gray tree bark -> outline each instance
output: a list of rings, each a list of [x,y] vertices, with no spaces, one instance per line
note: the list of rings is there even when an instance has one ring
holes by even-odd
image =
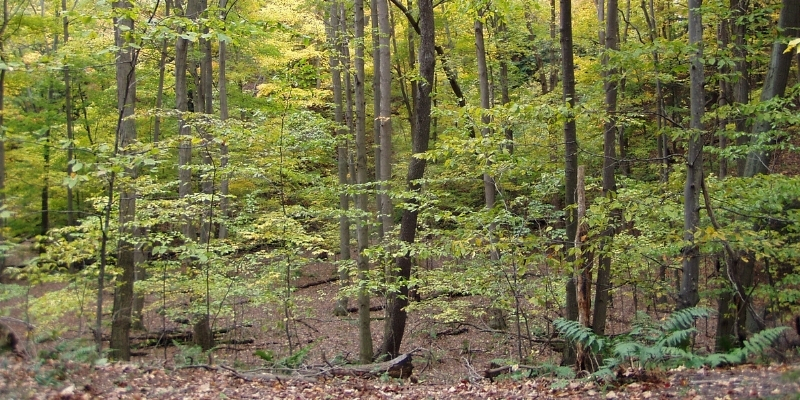
[[[119,202],[119,231],[117,265],[122,271],[115,290],[110,343],[109,347],[114,358],[127,361],[130,357],[129,333],[131,326],[131,320],[135,266],[134,254],[135,248],[134,240],[135,232],[134,224],[136,205],[136,192],[130,183],[125,183],[120,187]],[[116,63],[117,98],[118,112],[117,133],[115,150],[124,154],[129,146],[136,140],[136,126],[133,118],[135,106],[136,86],[135,68],[136,54],[126,33],[133,30],[133,20],[127,17],[115,17],[114,24],[115,44],[118,48]],[[133,6],[126,0],[113,2],[113,8],[122,15]],[[130,168],[126,172],[131,178],[135,177],[136,171]]]
[[[434,75],[435,61],[435,29],[432,0],[418,0],[420,20],[419,70],[421,80],[418,84],[417,96],[414,103],[415,127],[411,158],[409,163],[406,181],[408,190],[415,194],[420,192],[421,188],[420,180],[424,175],[426,164],[424,159],[413,157],[413,154],[421,154],[428,150],[430,136],[432,99],[431,95]],[[411,274],[412,260],[411,254],[407,253],[396,259],[397,277],[400,286],[398,291],[389,292],[387,316],[384,333],[384,338],[379,354],[388,354],[393,357],[398,355],[403,337],[407,318],[405,308],[408,304],[408,280]],[[409,244],[415,242],[418,216],[418,207],[404,207],[400,229],[400,240]],[[416,205],[418,200],[412,197],[408,202]]]
[[[607,52],[619,50],[619,37],[618,0],[608,0],[604,34],[605,52],[600,62],[605,66],[604,88],[607,115],[604,125],[604,152],[602,178],[603,195],[610,198],[616,190],[615,170],[617,166],[617,160],[615,152],[616,136],[618,129],[616,117],[618,92],[618,83],[617,72],[615,68],[607,69],[609,58]],[[592,322],[592,328],[595,333],[603,335],[605,331],[606,320],[609,298],[611,271],[611,255],[603,252],[610,247],[616,232],[615,224],[619,222],[619,216],[616,212],[610,225],[603,233],[603,241],[598,265]]]
[[[341,70],[340,58],[343,58],[341,40],[339,19],[340,5],[339,1],[333,1],[330,6],[329,15],[328,37],[330,45],[330,52],[329,61],[332,80],[333,99],[334,105],[335,135],[337,139],[337,158],[340,212],[339,223],[339,252],[341,261],[350,260],[350,223],[347,214],[349,210],[349,197],[345,189],[348,182],[348,145],[345,138],[346,132],[343,114],[343,101]],[[339,316],[347,316],[348,297],[340,296],[334,307],[333,314]],[[349,277],[347,270],[340,268],[340,282],[345,285]]]
[[[368,214],[369,216],[368,197],[365,186],[368,182],[367,167],[366,128],[366,117],[364,87],[365,83],[364,47],[365,29],[364,0],[355,0],[354,4],[355,20],[355,82],[354,89],[356,122],[355,120],[356,142],[356,183],[359,189],[356,198],[356,206],[360,213],[357,224],[358,258],[357,262],[358,306],[359,358],[361,363],[371,363],[374,354],[370,322],[370,298],[366,280],[370,267],[366,250],[369,246]]]
[[[783,96],[788,82],[789,72],[793,56],[791,52],[785,53],[786,47],[785,37],[800,37],[800,1],[794,0],[783,0],[778,25],[781,35],[774,43],[772,49],[769,68],[766,75],[760,98],[762,102]],[[760,174],[769,173],[770,161],[772,153],[767,150],[756,148],[748,153],[743,176],[750,177]],[[762,140],[761,136],[772,129],[772,121],[762,118],[757,120],[753,127],[750,142],[752,146],[758,146]],[[774,143],[774,139],[767,141],[768,145]]]
[[[703,0],[689,0],[689,44],[697,49],[690,57],[691,62],[690,69],[690,135],[686,157],[687,175],[684,187],[684,238],[682,275],[677,307],[679,310],[696,306],[699,301],[699,294],[698,290],[700,255],[698,246],[694,241],[695,232],[699,226],[700,210],[699,199],[703,177],[703,126],[702,119],[704,112],[705,91],[704,86],[704,72],[702,60],[703,52],[703,36],[702,16],[700,9]]]
[[[191,142],[191,128],[187,125],[185,113],[188,112],[188,105],[189,101],[187,80],[188,58],[188,40],[178,36],[176,40],[175,57],[175,90],[176,108],[180,115],[178,122],[179,126],[179,133],[184,139],[180,142],[178,167],[179,185],[179,199],[185,199],[192,191],[191,181],[192,173],[190,169],[192,147]],[[185,240],[195,240],[193,224],[190,216],[188,214],[183,222],[183,234]],[[183,0],[175,0],[175,8],[178,15],[187,16],[191,14],[188,6],[184,9]],[[178,28],[179,34],[182,29]]]
[[[560,25],[561,35],[560,39],[563,88],[563,101],[569,106],[570,110],[564,124],[565,168],[565,207],[567,211],[566,228],[567,242],[565,248],[567,253],[575,243],[569,239],[574,239],[577,232],[578,223],[576,209],[577,170],[578,164],[578,144],[575,120],[571,110],[575,104],[575,83],[572,26],[572,0],[560,0]],[[571,320],[577,320],[578,314],[578,307],[576,293],[576,282],[571,276],[566,283],[566,317]],[[573,365],[576,360],[575,346],[566,346],[562,358],[562,365]],[[569,261],[574,261],[573,257],[568,257]]]
[[[378,118],[380,129],[380,205],[380,211],[383,234],[385,238],[393,229],[393,207],[389,192],[391,188],[390,184],[392,172],[392,130],[391,107],[391,84],[392,80],[390,50],[390,42],[391,28],[389,20],[388,0],[377,0],[377,7],[379,46],[378,53],[380,61],[380,106]]]
[[[75,158],[73,104],[70,72],[68,63],[63,68],[64,90],[64,97],[67,139],[69,143],[67,149],[67,174],[70,178],[73,173],[73,165]],[[75,213],[73,186],[67,185],[67,224],[72,225],[76,224]],[[69,19],[67,15],[67,4],[66,0],[61,0],[62,25],[63,31],[63,41],[65,46],[69,40]]]
[[[223,141],[220,147],[220,167],[223,171],[223,175],[220,182],[220,212],[221,218],[218,235],[219,239],[226,239],[228,235],[228,228],[227,228],[229,212],[229,175],[225,171],[228,166],[229,161],[228,148],[227,142]],[[219,43],[219,52],[218,56],[219,62],[218,88],[220,120],[225,121],[229,118],[228,96],[227,85],[227,42],[222,39]],[[220,0],[219,4],[220,10],[220,19],[222,19],[224,25],[227,14],[227,0]]]

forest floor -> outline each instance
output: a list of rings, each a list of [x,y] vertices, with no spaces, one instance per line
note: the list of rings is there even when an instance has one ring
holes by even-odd
[[[517,398],[692,399],[800,399],[800,365],[796,349],[765,355],[774,362],[715,369],[654,371],[646,374],[621,372],[617,382],[606,385],[584,379],[564,379],[557,377],[559,357],[549,340],[550,322],[557,314],[540,311],[518,327],[511,317],[505,331],[491,328],[488,314],[465,314],[455,323],[435,318],[435,307],[410,313],[402,351],[414,354],[412,379],[346,377],[293,380],[263,374],[265,362],[255,351],[273,354],[275,360],[286,359],[290,342],[295,354],[307,351],[298,369],[329,366],[340,361],[356,362],[358,345],[355,315],[336,317],[331,315],[339,284],[330,279],[336,273],[330,264],[322,262],[303,269],[292,282],[295,287],[289,327],[284,322],[285,311],[274,303],[230,297],[237,314],[215,318],[218,346],[212,353],[213,360],[186,345],[148,346],[145,336],[166,332],[179,336],[192,328],[180,323],[180,315],[167,317],[158,312],[159,298],[149,298],[144,317],[148,332],[133,332],[134,356],[129,363],[111,362],[87,363],[81,354],[91,351],[89,321],[74,313],[60,319],[58,323],[72,328],[45,342],[28,344],[28,353],[36,355],[25,359],[8,355],[0,357],[0,399],[258,399],[281,398],[304,399],[513,399]],[[482,377],[492,362],[509,363],[520,354],[550,372],[531,379],[525,376],[525,369],[489,380]],[[629,317],[639,311],[648,311],[656,319],[667,314],[637,309],[643,300],[616,295],[612,315]],[[713,321],[699,321],[695,348],[702,352],[713,343]],[[455,306],[475,310],[488,307],[489,301],[476,296],[445,298]],[[376,346],[381,342],[383,323],[380,299],[373,299],[373,340]],[[22,299],[0,302],[0,311],[15,318],[21,318]],[[628,328],[629,319],[611,317],[607,333],[616,335]],[[58,289],[57,285],[50,284],[32,288],[33,297]]]
[[[483,381],[472,383],[466,380],[452,384],[354,378],[321,379],[315,382],[286,380],[242,378],[239,373],[220,368],[166,368],[138,363],[114,363],[95,365],[67,361],[29,362],[3,357],[0,361],[0,399],[301,399],[595,399],[800,399],[800,366],[778,365],[751,365],[709,370],[674,370],[652,375],[643,380],[604,386],[582,380],[561,383],[551,378],[521,379],[506,379],[496,382]]]

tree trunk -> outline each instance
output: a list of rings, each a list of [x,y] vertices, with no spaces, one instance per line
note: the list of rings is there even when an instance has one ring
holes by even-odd
[[[371,29],[373,68],[373,79],[372,83],[373,95],[373,126],[374,148],[375,182],[380,185],[381,179],[381,164],[382,160],[381,151],[381,125],[380,120],[381,98],[381,66],[380,45],[378,21],[378,3],[382,0],[371,0]],[[384,230],[380,213],[382,209],[382,196],[376,193],[376,208],[378,212],[378,216],[377,220],[378,226],[376,227],[378,236],[382,239]],[[375,189],[379,189],[378,185]]]
[[[229,159],[227,142],[223,140],[220,146],[220,167],[223,171],[223,175],[220,181],[220,213],[221,219],[219,225],[218,239],[226,239],[228,235],[228,228],[227,230],[229,211],[229,174],[225,171],[228,165]],[[220,114],[220,120],[224,122],[229,118],[227,80],[227,42],[220,39],[219,46],[219,63],[218,90]],[[220,17],[224,25],[227,12],[227,0],[220,0]]]
[[[564,124],[565,168],[565,188],[566,234],[568,238],[574,238],[577,232],[578,223],[576,209],[577,170],[578,164],[578,146],[575,119],[572,110],[575,104],[575,86],[574,63],[572,28],[572,0],[560,0],[560,25],[561,35],[560,42],[561,48],[563,83],[563,100],[570,109]],[[571,320],[578,320],[578,307],[576,295],[576,282],[571,276],[566,283],[566,317]],[[576,362],[575,346],[567,345],[564,350],[562,358],[562,365],[571,365]],[[569,254],[569,249],[575,244],[568,241],[565,251]],[[567,256],[568,261],[574,261],[573,257]]]
[[[136,206],[136,192],[132,186],[124,186],[120,188],[119,203],[119,232],[117,265],[122,271],[117,283],[114,300],[110,346],[113,358],[128,361],[130,357],[129,330],[130,332],[135,266],[133,237],[136,231],[133,226]],[[115,17],[114,23],[115,43],[118,48],[116,65],[117,98],[118,110],[117,133],[115,152],[126,153],[128,148],[136,139],[136,129],[134,116],[136,88],[135,66],[136,60],[135,50],[126,39],[126,32],[133,31],[133,20],[128,17]],[[113,3],[114,10],[129,10],[133,7],[129,1],[121,0]],[[137,171],[129,168],[125,173],[134,178]]]
[[[773,44],[769,68],[766,75],[760,98],[764,102],[783,95],[788,82],[789,72],[793,57],[792,52],[785,52],[787,47],[785,39],[800,36],[800,1],[794,0],[783,0],[778,26],[781,35]],[[772,121],[763,117],[756,120],[752,132],[750,140],[751,146],[756,147],[749,152],[747,158],[743,176],[752,177],[756,175],[769,173],[771,152],[762,148],[757,148],[760,143],[775,144],[775,138],[765,141],[761,137],[772,129]]]
[[[378,27],[380,68],[380,106],[378,119],[380,128],[380,190],[381,206],[380,211],[383,234],[385,238],[393,229],[393,209],[390,194],[390,187],[392,160],[392,131],[391,108],[391,84],[392,80],[390,50],[390,29],[388,5],[387,0],[377,0]]]
[[[690,58],[691,62],[690,71],[690,135],[686,157],[687,173],[684,189],[684,238],[682,276],[677,308],[682,309],[696,306],[699,301],[699,294],[698,290],[700,255],[698,246],[694,241],[694,235],[699,225],[700,209],[699,197],[703,178],[702,166],[703,162],[703,126],[702,119],[704,112],[705,91],[704,86],[702,27],[702,15],[700,11],[702,0],[689,0],[689,45],[697,48]]]
[[[733,105],[741,104],[743,105],[749,103],[750,92],[749,73],[747,57],[748,52],[747,47],[748,24],[744,21],[739,20],[749,13],[749,0],[730,0],[731,16],[731,33],[733,44],[734,67],[736,72],[737,78],[733,84]],[[736,131],[742,133],[746,132],[748,128],[747,118],[740,116],[735,120]],[[741,158],[736,161],[736,168],[738,176],[743,176],[746,164],[746,158]],[[747,135],[743,135],[736,139],[736,144],[742,146],[746,145],[748,141]]]
[[[213,140],[206,127],[202,127],[203,144],[202,159],[206,168],[202,176],[202,189],[205,196],[203,203],[204,209],[201,227],[200,244],[206,246],[206,252],[213,235],[213,208],[215,168],[211,151]],[[212,72],[212,52],[210,40],[201,38],[199,44],[202,55],[200,66],[199,105],[202,113],[209,115],[213,113]],[[205,304],[205,311],[195,323],[193,327],[193,341],[205,351],[210,350],[214,345],[214,336],[210,324],[210,294],[208,276],[210,266],[206,263],[202,268],[206,278],[205,287],[205,292],[202,297]],[[199,21],[200,17],[208,8],[208,0],[197,0],[196,14],[192,18]],[[208,33],[208,27],[202,27],[201,32]]]
[[[65,64],[63,68],[64,90],[64,98],[66,122],[66,130],[68,143],[67,152],[67,176],[71,178],[73,174],[73,165],[75,161],[74,154],[75,149],[74,138],[74,126],[71,80],[69,66],[65,59]],[[75,216],[73,186],[67,184],[67,225],[75,225],[76,221]],[[66,0],[61,0],[62,23],[63,29],[63,43],[66,45],[69,40],[69,19],[67,15],[67,4]]]
[[[329,59],[332,82],[335,121],[336,125],[335,136],[337,140],[337,159],[340,209],[339,225],[340,255],[340,261],[350,260],[350,225],[347,213],[349,209],[349,198],[346,188],[348,181],[348,146],[346,138],[346,130],[344,126],[342,84],[340,58],[343,58],[341,39],[346,33],[339,34],[339,9],[341,4],[337,1],[333,1],[330,5],[328,34],[331,51]],[[339,316],[347,316],[348,298],[341,295],[334,306],[333,314]],[[340,283],[345,286],[349,277],[346,268],[340,268]]]
[[[611,200],[616,189],[615,169],[617,165],[615,150],[617,126],[616,119],[618,88],[617,68],[608,69],[609,52],[617,51],[619,47],[619,39],[618,0],[608,0],[607,7],[608,12],[605,19],[606,28],[604,38],[606,52],[602,57],[601,62],[604,66],[605,76],[604,89],[607,115],[604,127],[604,151],[602,181],[603,195]],[[611,270],[611,256],[608,252],[614,239],[617,224],[621,217],[618,212],[612,211],[613,215],[609,226],[604,230],[598,266],[592,326],[593,331],[600,335],[604,335],[609,297]]]
[[[578,226],[573,241],[575,258],[573,272],[573,278],[576,282],[576,296],[578,307],[578,322],[585,327],[591,327],[590,315],[591,305],[592,257],[591,252],[587,251],[587,255],[582,254],[582,246],[584,239],[588,232],[588,228],[584,220],[586,213],[585,172],[585,166],[581,165],[577,171],[576,201],[577,205],[576,217],[578,221]],[[580,344],[576,344],[577,371],[587,370],[592,371],[596,368],[591,363],[591,358],[589,352]]]
[[[435,30],[432,0],[418,0],[420,33],[419,62],[420,80],[414,104],[415,126],[412,154],[421,154],[427,151],[430,137],[432,93],[435,63]],[[408,281],[411,272],[412,258],[409,252],[396,259],[398,273],[399,291],[389,292],[387,316],[384,335],[384,341],[381,347],[380,354],[398,355],[406,324],[406,313],[405,308],[408,304]],[[411,245],[415,240],[419,207],[404,207],[400,229],[400,240]],[[426,160],[412,156],[409,163],[407,177],[407,186],[410,192],[419,193],[421,186],[419,180],[423,177],[426,165]],[[415,205],[418,201],[413,197],[407,201]]]
[[[158,82],[155,107],[157,114],[161,112],[163,105],[163,97],[168,51],[168,42],[165,38],[162,42],[160,54]],[[161,115],[156,114],[153,125],[153,137],[152,139],[154,144],[159,142],[161,138]],[[165,3],[165,17],[169,19],[171,11],[172,5],[172,0],[167,0]]]
[[[354,0],[355,18],[355,83],[354,87],[356,120],[356,183],[360,189],[356,197],[356,205],[360,212],[360,216],[357,221],[358,258],[357,262],[358,274],[358,320],[359,342],[359,360],[363,363],[371,362],[374,354],[370,322],[370,299],[366,281],[369,271],[369,261],[366,251],[369,246],[369,238],[368,217],[369,213],[368,198],[365,187],[368,181],[367,174],[366,125],[366,117],[364,87],[365,83],[364,47],[365,29],[364,0]]]
[[[509,60],[508,55],[504,52],[500,60],[499,79],[501,94],[501,104],[505,106],[510,103],[510,98],[508,76],[508,72]],[[511,156],[514,152],[514,133],[508,123],[506,123],[504,129],[505,142],[503,146]],[[500,22],[497,27],[497,31],[500,36],[501,41],[506,42],[508,34],[505,23]]]
[[[186,197],[192,192],[191,181],[192,172],[189,168],[191,161],[191,129],[187,124],[185,114],[188,110],[189,98],[187,80],[188,58],[188,40],[178,35],[176,40],[175,59],[175,87],[176,109],[181,114],[179,118],[179,133],[183,139],[180,143],[178,160],[179,176],[179,198],[187,202]],[[183,224],[183,230],[184,240],[195,240],[191,217],[187,214]],[[188,16],[188,5],[185,10],[181,0],[175,0],[176,13],[181,16]],[[179,28],[179,33],[183,30]]]
[[[474,22],[474,28],[479,87],[481,108],[484,110],[481,117],[481,133],[484,138],[489,138],[491,134],[491,130],[489,125],[491,121],[489,111],[491,107],[490,98],[488,68],[487,68],[485,44],[482,21],[484,10],[478,11],[478,18]],[[496,192],[494,179],[488,172],[484,172],[483,176],[485,208],[489,209],[493,209],[496,199]],[[490,168],[490,163],[487,161],[486,169]],[[496,253],[492,251],[493,256]]]

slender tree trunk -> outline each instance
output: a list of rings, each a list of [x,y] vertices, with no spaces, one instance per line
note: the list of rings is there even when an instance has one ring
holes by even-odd
[[[510,99],[508,75],[509,58],[507,52],[502,52],[500,62],[499,76],[501,95],[501,104],[505,106],[510,103]],[[507,122],[504,131],[505,141],[503,146],[510,154],[514,154],[514,132]],[[502,22],[498,24],[497,29],[498,34],[502,43],[508,40],[508,33],[505,23]]]
[[[50,129],[46,129],[45,133],[43,153],[43,158],[44,180],[41,192],[41,212],[40,235],[46,236],[50,225],[49,218],[49,186],[50,158],[51,136]],[[2,118],[2,110],[0,107],[0,118]]]
[[[749,0],[730,0],[731,16],[731,33],[733,44],[734,67],[737,77],[733,85],[733,105],[741,104],[743,105],[749,102],[750,94],[749,71],[747,59],[748,52],[747,45],[748,24],[744,21],[739,20],[749,13]],[[740,116],[735,119],[735,126],[737,132],[743,133],[748,131],[748,125],[747,118]],[[742,157],[736,161],[736,170],[738,175],[743,177],[747,159]],[[747,135],[742,135],[736,139],[736,144],[742,146],[747,144],[748,140]]]
[[[618,0],[608,0],[607,7],[608,12],[605,19],[606,28],[604,38],[606,52],[601,60],[604,66],[605,76],[604,89],[607,115],[604,127],[604,151],[602,181],[603,195],[611,199],[616,189],[615,171],[617,164],[615,151],[616,137],[618,130],[616,117],[618,92],[618,81],[616,68],[608,68],[609,57],[607,53],[613,51],[617,51],[619,47],[619,39]],[[611,254],[607,254],[616,234],[616,225],[620,219],[620,214],[614,211],[609,228],[604,229],[597,275],[592,326],[594,332],[600,335],[604,335],[609,297],[611,270]]]
[[[189,98],[187,80],[188,58],[188,40],[178,35],[176,40],[175,59],[175,87],[176,109],[181,115],[178,122],[179,126],[179,133],[182,138],[179,149],[178,173],[179,177],[179,198],[188,202],[186,198],[192,192],[191,179],[192,172],[189,168],[191,161],[191,128],[187,123],[185,114],[188,110]],[[185,240],[195,240],[191,216],[187,214],[183,223],[183,234]],[[183,16],[188,16],[188,7],[184,8],[182,0],[175,0],[176,14]]]
[[[160,54],[158,83],[156,95],[156,106],[157,113],[160,113],[163,106],[163,97],[168,51],[168,42],[165,38],[162,42]],[[161,116],[157,114],[155,115],[153,127],[153,143],[158,143],[161,138]],[[171,12],[172,4],[172,0],[167,0],[165,3],[165,17],[169,18]]]
[[[789,72],[793,57],[792,52],[785,52],[787,47],[785,37],[791,38],[800,36],[800,1],[794,0],[783,0],[778,25],[781,35],[773,44],[769,68],[766,75],[760,98],[762,102],[778,97],[782,97],[788,82]],[[759,143],[766,143],[775,144],[775,138],[765,141],[760,137],[771,130],[773,121],[766,118],[758,118],[753,127],[750,142],[756,148],[751,150],[748,154],[743,176],[752,177],[756,175],[769,173],[772,154],[769,150],[758,148]]]
[[[330,55],[329,59],[332,82],[335,122],[336,122],[335,135],[337,139],[337,157],[340,211],[339,225],[340,255],[340,261],[350,260],[350,225],[347,213],[349,209],[349,198],[346,188],[348,181],[348,144],[346,138],[345,122],[343,116],[343,97],[340,59],[343,57],[341,39],[345,33],[339,31],[340,27],[339,15],[341,3],[334,1],[330,5],[328,34],[330,46]],[[348,297],[340,296],[334,307],[333,314],[339,316],[347,316]],[[344,285],[350,277],[346,269],[340,267],[340,282]]]
[[[133,225],[135,217],[136,203],[136,193],[131,183],[126,183],[120,188],[119,209],[119,236],[117,248],[117,265],[122,271],[115,291],[110,346],[113,357],[126,361],[130,359],[129,330],[130,332],[135,267],[134,252],[135,229]],[[116,64],[117,98],[119,116],[117,130],[116,151],[126,153],[128,148],[136,139],[136,130],[134,116],[136,88],[135,67],[136,58],[134,49],[126,38],[126,32],[133,31],[133,20],[124,15],[132,8],[132,4],[125,0],[113,2],[114,9],[122,15],[115,18],[115,43],[118,48]],[[127,169],[126,174],[133,178],[136,174],[135,169]]]
[[[75,144],[74,146],[73,108],[71,82],[70,72],[68,63],[66,62],[63,68],[64,90],[65,113],[66,119],[66,130],[68,143],[67,152],[67,174],[71,179],[73,172],[74,154]],[[67,184],[67,225],[74,225],[76,221],[75,217],[74,202],[73,186]],[[63,29],[63,43],[66,45],[69,40],[69,20],[67,14],[67,4],[66,0],[61,0],[62,23]]]
[[[428,150],[431,121],[431,96],[435,64],[435,30],[432,0],[418,0],[420,20],[419,70],[421,80],[418,85],[414,114],[416,118],[412,154],[422,154]],[[412,258],[410,252],[396,258],[398,272],[399,290],[389,293],[388,310],[383,343],[379,354],[399,355],[407,318],[405,308],[408,304],[408,280],[411,274]],[[400,229],[400,240],[411,245],[415,241],[418,216],[417,200],[413,198],[406,201],[412,203],[412,207],[404,207]],[[409,163],[407,177],[407,188],[415,194],[421,190],[420,180],[424,175],[426,160],[412,156]]]
[[[365,95],[364,91],[365,79],[364,50],[365,28],[364,0],[354,0],[355,18],[355,83],[354,87],[356,120],[356,182],[359,188],[356,198],[356,205],[360,213],[357,224],[358,258],[357,262],[358,274],[358,320],[359,342],[359,360],[363,363],[371,362],[374,354],[370,322],[370,299],[367,284],[369,269],[369,260],[366,251],[369,245],[368,214],[369,216],[368,198],[365,186],[368,182],[367,167]]]
[[[567,238],[576,238],[578,223],[576,208],[577,171],[578,163],[578,145],[575,119],[572,110],[575,104],[575,83],[572,26],[572,0],[560,0],[560,23],[561,35],[560,39],[562,64],[563,100],[570,109],[564,124],[565,162],[565,206],[567,215],[566,232]],[[566,283],[566,317],[571,320],[578,320],[578,307],[576,295],[576,282],[571,276]],[[576,362],[575,346],[566,346],[562,359],[562,365],[571,365]],[[574,242],[568,240],[566,248],[568,253],[570,248],[574,246]],[[574,261],[573,257],[568,256],[568,261]]]
[[[381,72],[380,37],[378,23],[378,3],[383,0],[371,0],[370,12],[372,44],[373,74],[372,88],[373,90],[373,126],[374,148],[375,180],[377,184],[376,188],[380,190],[381,174],[381,164],[382,160],[381,151],[381,125],[380,121],[381,99]],[[377,222],[378,222],[377,231],[379,237],[383,238],[384,229],[382,225],[382,218],[378,215]],[[382,195],[376,194],[376,205],[379,215],[382,209]]]
[[[5,155],[5,135],[0,135],[0,209],[5,209],[6,204],[5,187],[6,164]],[[5,109],[4,105],[5,85],[6,69],[0,69],[0,128],[4,123],[4,113]],[[6,225],[6,218],[0,216],[0,244],[5,244],[6,239],[3,231]],[[4,0],[4,20],[0,33],[4,32],[8,22],[8,13],[7,4]],[[0,38],[0,62],[5,63],[4,44]],[[0,273],[3,273],[5,268],[5,256],[0,254]]]
[[[584,239],[588,232],[588,228],[584,220],[586,213],[585,174],[585,166],[581,165],[577,170],[576,202],[577,208],[576,217],[578,221],[578,226],[573,241],[575,258],[573,272],[573,278],[576,282],[576,294],[578,314],[578,322],[585,327],[591,327],[590,315],[591,305],[592,256],[589,250],[585,256],[582,252],[582,246]],[[587,370],[592,371],[597,367],[591,364],[590,353],[580,344],[576,344],[577,371]]]
[[[390,185],[392,160],[392,130],[391,107],[391,84],[392,80],[390,50],[390,37],[391,33],[387,0],[377,0],[380,71],[380,107],[378,119],[380,126],[380,146],[381,150],[380,173],[381,220],[384,238],[393,230],[393,210],[391,198],[389,193],[391,189]]]
[[[661,160],[660,177],[662,183],[666,183],[669,177],[670,165],[668,143],[668,136],[663,132],[664,126],[665,116],[664,98],[661,80],[658,75],[660,72],[660,60],[658,50],[653,50],[652,54],[653,60],[653,67],[656,74],[655,80],[656,108],[656,117],[658,132],[657,146],[659,156]],[[657,27],[654,6],[654,0],[649,0],[647,4],[642,0],[641,7],[648,25],[648,31],[651,44],[656,44],[657,32]]]
[[[203,138],[202,160],[206,168],[202,176],[202,189],[205,196],[203,218],[201,226],[200,244],[205,246],[207,251],[213,236],[214,178],[216,174],[211,149],[213,145],[213,139],[205,126],[201,130]],[[210,116],[213,112],[213,87],[212,52],[210,40],[201,38],[199,44],[202,55],[200,63],[199,105],[202,113]],[[206,279],[205,286],[205,292],[202,297],[205,304],[205,311],[193,325],[193,341],[204,350],[210,350],[214,345],[214,338],[210,324],[211,314],[208,282],[209,264],[202,267]],[[199,22],[208,9],[208,0],[197,0],[196,18]],[[208,27],[202,27],[201,32],[208,33]]]
[[[545,92],[543,89],[543,93],[548,93],[551,91],[555,90],[558,80],[558,69],[555,65],[558,53],[555,46],[557,35],[557,31],[558,27],[556,17],[556,0],[550,0],[550,40],[551,38],[550,55],[549,80],[549,86]],[[563,59],[562,64],[563,66]]]
[[[485,11],[481,10],[478,14],[478,18],[474,22],[474,29],[478,75],[481,108],[484,110],[481,117],[481,133],[484,138],[489,138],[491,135],[491,130],[489,125],[491,121],[489,113],[491,106],[490,100],[489,79],[486,58],[485,42],[483,30],[483,23],[481,20]],[[483,176],[485,205],[487,209],[493,208],[496,200],[496,192],[494,179],[488,172],[484,172]],[[487,162],[487,169],[491,165]],[[492,255],[496,254],[493,250]]]
[[[229,175],[226,171],[229,161],[227,141],[223,141],[220,147],[220,169],[224,172],[220,182],[220,213],[221,219],[219,225],[219,230],[218,235],[219,239],[226,239],[228,235],[229,196]],[[227,82],[227,42],[220,39],[219,46],[219,66],[218,89],[220,114],[220,118],[223,122],[228,120],[229,116]],[[220,0],[220,18],[224,25],[227,14],[227,0]]]
[[[452,68],[451,63],[442,46],[436,45],[435,50],[437,54],[442,60],[441,65],[459,107],[466,107],[466,99],[460,87],[456,70]],[[419,24],[410,11],[398,0],[390,0],[398,9],[402,11],[407,18],[410,26],[420,35],[420,28]],[[445,29],[449,31],[448,25],[445,23]]]
[[[677,308],[682,309],[696,306],[699,301],[699,294],[698,290],[700,257],[698,245],[694,242],[694,236],[699,224],[699,215],[700,207],[699,198],[703,176],[702,166],[703,162],[703,126],[702,119],[704,111],[704,73],[702,61],[703,54],[702,37],[703,32],[701,11],[702,0],[689,0],[689,45],[696,47],[696,51],[691,55],[690,78],[690,114],[691,114],[689,147],[686,155],[687,175],[684,188],[684,239],[682,276]]]

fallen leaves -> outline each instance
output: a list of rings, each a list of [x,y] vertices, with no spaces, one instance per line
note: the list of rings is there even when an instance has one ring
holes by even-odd
[[[63,380],[48,383],[41,380],[49,371],[63,366],[52,363],[40,363],[0,358],[0,398],[77,400],[92,399],[199,399],[207,398],[248,399],[311,399],[334,398],[389,399],[528,399],[735,399],[747,397],[796,398],[800,393],[800,383],[784,377],[800,374],[800,366],[765,366],[755,365],[702,371],[683,369],[668,372],[661,381],[641,381],[610,387],[582,380],[554,386],[555,380],[539,378],[519,381],[508,379],[493,383],[463,381],[450,385],[420,383],[415,385],[407,381],[381,382],[377,380],[329,378],[321,379],[315,382],[291,381],[246,381],[223,369],[191,369],[171,370],[127,363],[113,363],[96,367],[75,363],[70,366]]]

